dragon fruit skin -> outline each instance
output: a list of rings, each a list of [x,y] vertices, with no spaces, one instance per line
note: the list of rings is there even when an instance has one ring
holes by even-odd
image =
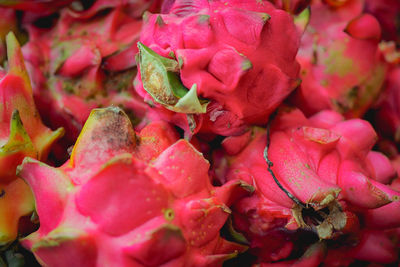
[[[67,146],[73,144],[92,109],[98,107],[113,105],[126,107],[139,118],[146,114],[148,107],[133,90],[132,82],[136,73],[136,64],[134,56],[137,52],[136,42],[138,38],[142,23],[139,12],[143,7],[121,1],[96,1],[91,8],[81,11],[65,8],[60,11],[60,17],[53,28],[47,29],[38,28],[33,24],[25,24],[29,32],[30,40],[23,48],[24,55],[33,85],[35,100],[42,115],[48,119],[48,124],[54,127],[63,126],[66,130]],[[138,9],[135,13],[134,7]]]
[[[51,145],[63,135],[63,129],[59,129],[53,132],[42,124],[34,103],[32,95],[32,90],[24,64],[20,47],[13,33],[9,33],[6,38],[8,59],[8,72],[2,76],[0,75],[1,106],[0,113],[1,117],[0,124],[0,141],[1,145],[0,152],[0,215],[0,245],[6,244],[12,241],[17,237],[18,230],[18,223],[21,217],[32,213],[34,209],[34,200],[31,191],[24,181],[16,176],[16,168],[22,161],[25,156],[33,157],[45,161]]]
[[[314,1],[311,7],[311,15],[309,23],[303,36],[299,53],[297,58],[301,65],[301,85],[293,98],[293,102],[309,116],[324,109],[332,109],[341,113],[348,117],[361,117],[366,111],[377,99],[382,89],[388,65],[384,62],[378,46],[381,34],[380,26],[376,18],[369,14],[362,13],[363,1],[357,0],[348,1],[341,6],[334,8],[321,1]]]
[[[400,103],[400,67],[397,67],[392,70],[389,73],[386,80],[386,88],[384,94],[383,99],[379,106],[375,121],[377,128],[382,135],[389,138],[397,143],[400,143],[400,111],[399,107]]]
[[[268,166],[263,157],[263,151],[267,141],[265,129],[255,128],[249,133],[239,136],[226,138],[222,143],[224,150],[229,156],[218,161],[216,175],[221,180],[240,179],[254,186],[256,190],[254,194],[241,200],[232,208],[234,224],[238,231],[243,232],[249,241],[251,249],[264,263],[288,258],[296,247],[296,230],[314,231],[320,240],[335,240],[341,244],[340,238],[351,237],[360,242],[344,246],[347,250],[358,251],[349,256],[350,263],[356,259],[363,260],[369,248],[369,232],[376,229],[381,230],[370,238],[377,236],[392,249],[370,254],[368,260],[380,263],[389,263],[396,260],[394,245],[382,230],[400,226],[397,216],[391,216],[399,213],[399,200],[400,192],[388,185],[395,175],[395,171],[387,158],[382,153],[370,151],[377,138],[376,133],[368,122],[358,119],[344,120],[340,114],[333,111],[323,111],[307,119],[299,110],[279,112],[271,128],[270,145],[268,152],[268,158],[273,164],[272,170],[282,186],[310,209],[302,208],[287,196],[274,181],[268,170]],[[321,216],[318,220],[312,216]]]
[[[34,193],[40,224],[39,230],[23,239],[22,243],[33,252],[40,263],[46,266],[67,266],[73,263],[82,266],[195,266],[219,266],[226,259],[243,250],[243,246],[226,241],[220,237],[219,231],[230,214],[228,206],[237,198],[247,194],[246,185],[239,181],[233,181],[221,187],[213,187],[210,183],[208,172],[209,164],[193,146],[183,139],[179,140],[177,135],[169,125],[164,122],[153,122],[136,135],[128,118],[120,108],[93,109],[74,147],[69,161],[59,168],[54,168],[27,157],[19,169],[19,175],[25,179]]]
[[[181,114],[183,124],[187,124],[185,120],[186,114],[196,114],[195,119],[197,124],[194,132],[199,131],[228,135],[241,133],[247,124],[265,124],[270,114],[296,86],[299,67],[295,59],[299,43],[299,37],[290,15],[281,10],[276,9],[268,2],[213,1],[198,1],[194,2],[176,1],[169,8],[169,14],[146,14],[140,40],[142,44],[139,48],[139,72],[134,87],[144,99]],[[198,97],[202,106],[194,109],[194,105],[178,106],[183,98],[182,94],[178,96],[167,88],[177,88],[166,80],[161,80],[159,86],[147,77],[162,77],[161,70],[152,71],[152,65],[166,61],[175,66],[173,70],[167,70],[171,74],[179,76],[177,82],[182,82],[183,86],[197,92],[190,95],[194,98]],[[152,55],[153,59],[147,59],[146,55],[156,52],[158,56]],[[208,107],[203,101],[209,100]]]
[[[385,40],[400,41],[399,28],[400,30],[400,2],[395,0],[384,0],[380,1],[366,0],[365,6],[366,12],[373,14],[379,21],[382,28],[382,38]]]

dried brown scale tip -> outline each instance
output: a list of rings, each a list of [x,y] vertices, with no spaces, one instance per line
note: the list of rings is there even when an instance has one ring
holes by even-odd
[[[273,120],[272,124],[265,129],[254,127],[246,135],[227,137],[222,144],[223,150],[216,154],[214,159],[217,178],[221,181],[240,178],[254,186],[256,190],[252,196],[243,199],[233,207],[234,226],[250,241],[251,252],[258,256],[261,262],[277,261],[289,258],[296,251],[303,251],[302,243],[292,235],[300,231],[312,233],[319,239],[331,240],[341,248],[340,253],[343,257],[342,262],[351,262],[357,259],[372,259],[376,262],[392,262],[394,258],[394,244],[390,243],[384,231],[369,233],[370,229],[374,225],[387,229],[399,224],[396,220],[397,216],[389,216],[390,212],[399,212],[400,207],[396,201],[400,194],[384,182],[394,174],[387,157],[370,150],[376,140],[376,133],[368,122],[358,119],[346,120],[335,111],[324,111],[307,119],[300,110],[283,108]],[[383,247],[387,248],[387,252],[380,251],[373,254],[368,252],[374,239],[382,241]],[[347,239],[356,241],[350,244]],[[385,215],[385,220],[378,218]]]
[[[229,206],[240,197],[248,194],[251,187],[238,180],[219,187],[212,186],[208,174],[210,163],[188,141],[181,139],[169,124],[159,121],[150,123],[136,135],[126,114],[119,108],[112,107],[104,109],[93,109],[75,145],[69,161],[59,168],[54,168],[27,157],[21,166],[19,175],[24,177],[34,192],[40,224],[39,230],[24,239],[23,244],[31,249],[39,261],[48,266],[56,266],[62,258],[63,267],[77,262],[78,266],[98,266],[99,262],[106,265],[127,266],[222,266],[223,261],[235,256],[246,248],[241,245],[227,241],[220,236],[220,230],[231,213]],[[125,147],[127,138],[140,140],[129,147]]]

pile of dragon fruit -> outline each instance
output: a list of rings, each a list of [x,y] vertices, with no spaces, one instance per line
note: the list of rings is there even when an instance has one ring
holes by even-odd
[[[49,0],[0,0],[0,266],[95,267],[219,267],[400,266],[400,0]]]

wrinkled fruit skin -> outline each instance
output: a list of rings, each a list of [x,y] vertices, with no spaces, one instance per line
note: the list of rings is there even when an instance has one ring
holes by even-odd
[[[185,140],[179,139],[172,127],[163,122],[154,122],[145,127],[139,134],[135,133],[128,118],[120,108],[94,109],[74,147],[69,161],[59,168],[54,168],[30,158],[25,159],[19,170],[19,175],[25,179],[34,193],[40,224],[39,230],[23,239],[22,243],[33,252],[40,263],[47,266],[69,266],[73,264],[83,266],[220,266],[224,260],[233,256],[243,250],[242,246],[227,241],[220,237],[219,231],[230,214],[228,206],[237,198],[246,194],[246,185],[239,181],[234,181],[221,187],[212,187],[208,174],[209,164],[195,148]]]
[[[387,65],[382,58],[378,44],[381,38],[381,29],[378,21],[370,14],[362,13],[364,1],[354,0],[347,2],[339,7],[333,8],[329,5],[320,1],[315,1],[311,6],[311,17],[301,42],[301,47],[297,58],[301,65],[301,75],[302,83],[293,99],[293,103],[309,116],[324,109],[332,109],[341,113],[348,117],[361,117],[376,100],[381,92],[387,69]]]
[[[263,156],[263,151],[267,141],[266,130],[259,128],[255,128],[241,136],[226,138],[223,142],[223,153],[215,155],[216,166],[215,173],[220,180],[241,179],[257,188],[254,194],[239,201],[233,208],[235,227],[249,239],[251,250],[265,262],[281,260],[290,256],[292,252],[297,251],[302,239],[296,241],[301,230],[311,231],[316,234],[315,240],[335,240],[334,244],[345,248],[340,252],[347,261],[351,262],[356,259],[382,263],[389,263],[395,261],[397,256],[394,245],[382,230],[400,227],[400,221],[397,215],[400,211],[399,192],[390,184],[396,174],[389,160],[381,153],[370,150],[378,137],[368,121],[358,119],[344,120],[340,114],[332,111],[321,112],[307,119],[300,110],[281,110],[275,119],[271,129],[268,158],[273,164],[272,169],[277,179],[286,190],[307,206],[303,208],[287,196],[273,180]],[[382,240],[382,248],[375,244],[375,239]],[[376,251],[371,253],[370,248],[375,245]],[[225,153],[230,156],[221,157]]]
[[[0,246],[11,242],[15,240],[19,231],[18,224],[21,217],[31,214],[34,209],[34,200],[31,192],[29,188],[23,180],[18,178],[15,173],[17,167],[22,161],[27,156],[44,161],[46,159],[52,144],[63,135],[63,129],[59,129],[53,132],[43,125],[35,106],[33,99],[31,84],[24,63],[22,56],[21,49],[15,36],[12,32],[7,35],[6,39],[8,60],[8,68],[7,73],[0,73],[0,103],[2,103],[0,110],[0,216]]]
[[[229,135],[241,133],[248,124],[265,124],[270,114],[295,87],[298,83],[299,66],[295,59],[299,44],[299,35],[289,14],[276,8],[270,2],[212,1],[194,1],[187,4],[184,0],[170,3],[164,8],[169,14],[146,14],[140,41],[160,56],[175,61],[176,68],[172,71],[187,90],[196,86],[198,99],[209,101],[206,110],[198,111],[179,109],[181,119],[176,124],[188,131],[188,122],[185,113],[195,114],[196,125],[191,129],[194,133],[198,131],[223,135]],[[134,87],[146,101],[158,104],[161,113],[169,113],[167,109],[175,111],[177,99],[167,100],[164,96],[170,94],[165,88],[169,86],[169,82],[161,77],[159,70],[155,69],[155,63],[143,65],[139,62],[140,71]],[[154,77],[157,83],[150,82],[146,77]]]

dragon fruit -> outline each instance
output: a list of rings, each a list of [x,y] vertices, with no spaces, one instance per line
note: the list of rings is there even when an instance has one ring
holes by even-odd
[[[240,134],[250,124],[266,124],[269,116],[288,94],[297,86],[299,66],[295,59],[299,43],[299,35],[290,15],[283,11],[277,9],[267,1],[244,2],[240,1],[180,1],[173,1],[167,9],[168,14],[145,14],[142,32],[140,39],[138,61],[140,70],[135,83],[135,89],[149,104],[158,106],[161,114],[177,113],[174,123],[188,132],[195,133],[199,131],[224,135]]]
[[[363,1],[359,0],[341,1],[319,1],[312,2],[310,21],[302,38],[300,50],[297,58],[301,65],[301,85],[293,98],[293,102],[309,116],[324,109],[332,109],[341,113],[348,117],[361,117],[366,111],[377,99],[383,87],[387,66],[380,53],[379,44],[381,33],[381,28],[376,18],[369,14],[362,13]]]
[[[59,138],[63,135],[63,129],[59,129],[53,132],[43,125],[37,111],[33,100],[32,91],[28,75],[25,68],[20,47],[13,33],[9,33],[6,38],[8,58],[8,73],[3,73],[0,71],[1,110],[0,133],[1,146],[0,151],[0,219],[0,246],[13,241],[17,237],[18,229],[18,223],[21,217],[32,213],[34,209],[34,202],[33,197],[29,188],[23,180],[18,178],[15,173],[17,165],[20,164],[25,156],[29,156],[41,160],[46,160],[51,145]]]
[[[256,188],[255,194],[239,201],[233,208],[233,216],[235,227],[247,237],[254,252],[265,262],[283,260],[299,249],[299,230],[314,233],[314,240],[335,240],[334,245],[345,247],[344,251],[352,251],[350,262],[355,259],[386,263],[394,262],[397,256],[393,244],[382,230],[400,226],[400,220],[392,214],[400,214],[400,193],[389,185],[396,174],[388,158],[379,152],[371,151],[377,136],[371,125],[366,121],[359,119],[344,120],[340,114],[333,111],[323,111],[307,119],[300,110],[281,111],[273,121],[270,134],[265,129],[255,128],[241,136],[228,137],[222,143],[223,151],[215,154],[215,175],[222,182],[239,179],[251,184]],[[372,245],[376,246],[376,253],[369,253]],[[382,241],[382,248],[375,244],[377,239]]]
[[[376,117],[376,122],[377,128],[384,136],[393,140],[398,143],[400,143],[400,84],[400,67],[398,67],[392,70],[391,70],[387,77],[387,85],[382,102],[380,104]]]
[[[48,120],[48,124],[55,126],[62,126],[66,128],[68,144],[73,144],[90,112],[93,108],[107,106],[112,104],[123,106],[134,113],[137,119],[145,115],[147,107],[135,93],[133,89],[132,82],[136,73],[136,64],[134,56],[137,52],[136,41],[138,40],[142,22],[139,18],[144,9],[139,3],[144,3],[147,8],[152,1],[140,1],[129,3],[125,1],[114,1],[98,0],[88,9],[79,11],[69,8],[65,8],[60,11],[60,17],[50,29],[38,27],[34,24],[26,24],[30,38],[29,42],[23,47],[24,54],[33,84],[35,99],[41,112]]]
[[[47,14],[53,12],[58,9],[71,3],[74,0],[51,0],[41,1],[19,0],[11,0],[13,1],[5,0],[0,0],[0,6],[6,7],[10,7],[19,10],[23,10],[35,12],[40,13],[45,13]]]
[[[20,241],[28,248],[31,249],[40,263],[46,266],[68,266],[72,264],[83,266],[220,266],[224,260],[243,250],[243,246],[227,241],[220,236],[219,231],[231,213],[228,207],[236,198],[246,195],[251,187],[240,181],[233,181],[221,187],[215,187],[211,185],[208,174],[209,164],[189,142],[178,137],[173,128],[164,122],[153,122],[136,135],[129,119],[121,109],[114,107],[103,109],[93,109],[72,151],[70,160],[58,168],[51,167],[32,158],[26,158],[19,169],[19,176],[26,180],[34,193],[40,224],[39,230]]]
[[[384,40],[390,40],[400,42],[400,33],[399,35],[400,27],[400,2],[396,0],[382,0],[378,1],[370,0],[366,0],[365,6],[366,12],[373,14],[378,20],[382,28],[382,36]]]

